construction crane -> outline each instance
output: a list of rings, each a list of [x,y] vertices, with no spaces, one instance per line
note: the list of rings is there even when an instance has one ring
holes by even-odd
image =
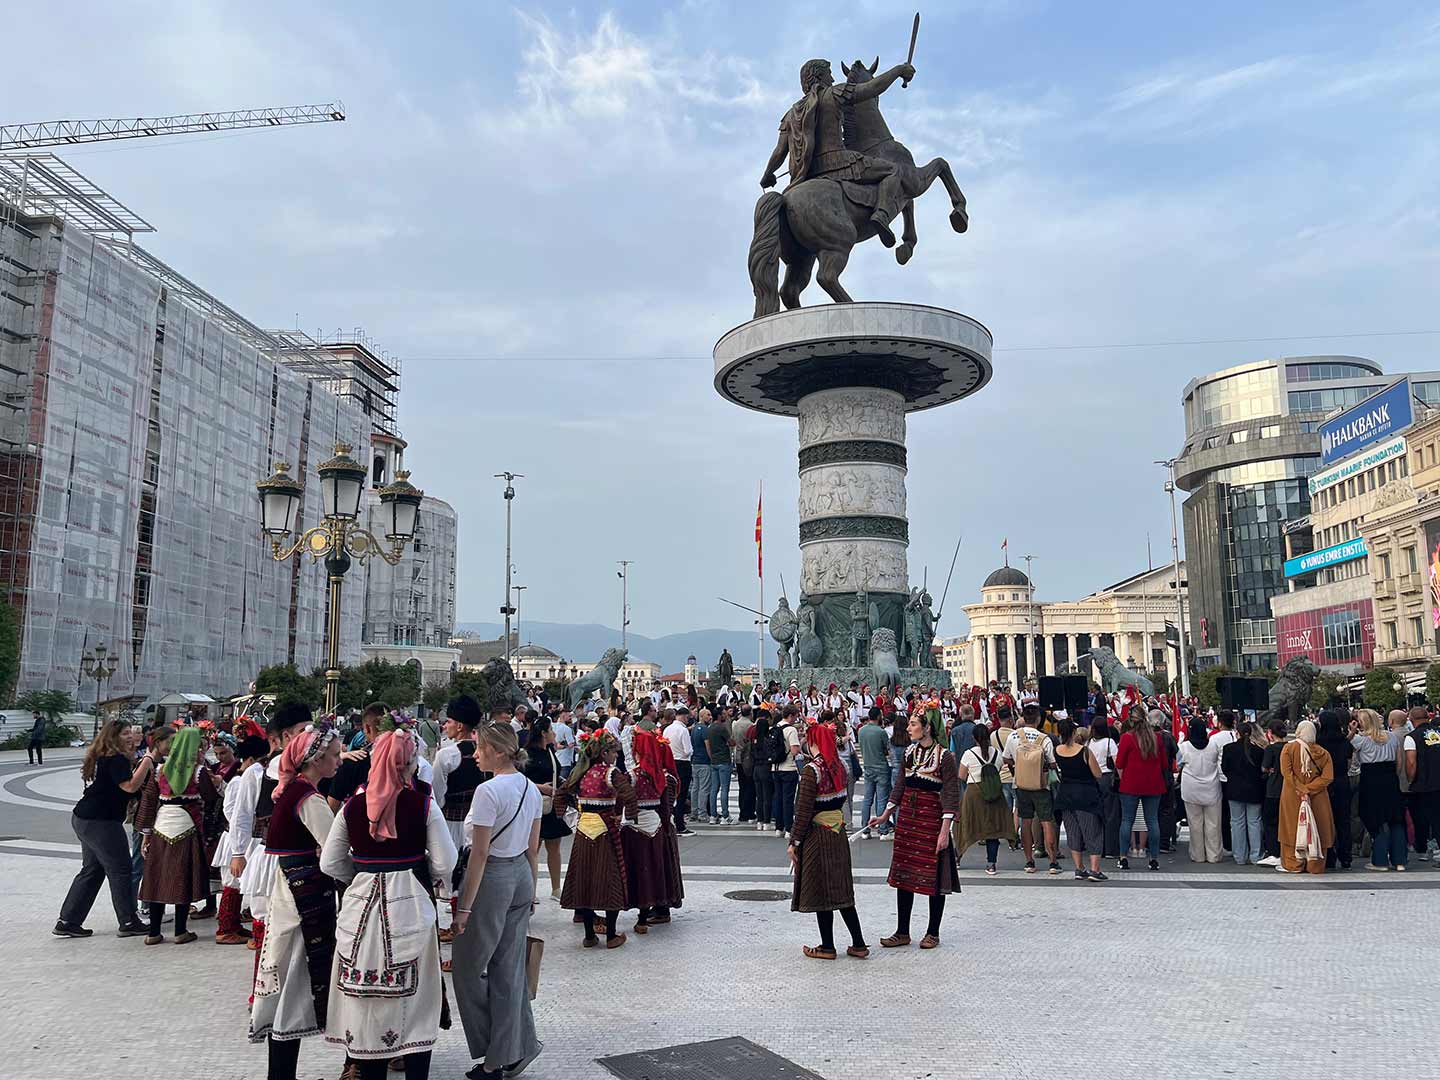
[[[0,152],[32,150],[56,146],[70,146],[96,142],[157,136],[226,131],[240,129],[342,121],[346,119],[343,103],[336,102],[326,104],[179,115],[152,118],[81,120],[66,120],[6,126],[0,126]]]

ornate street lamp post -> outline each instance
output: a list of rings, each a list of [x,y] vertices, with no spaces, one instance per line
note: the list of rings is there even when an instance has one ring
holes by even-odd
[[[92,733],[92,738],[97,734],[100,719],[99,708],[102,691],[102,684],[112,678],[118,666],[118,656],[108,652],[105,644],[98,644],[92,652],[83,653],[80,662],[83,676],[96,680],[95,718]]]
[[[317,561],[323,558],[329,585],[329,605],[325,707],[328,714],[337,711],[339,676],[339,647],[343,580],[354,559],[363,562],[376,554],[391,565],[398,563],[414,534],[423,492],[410,484],[408,471],[397,471],[395,482],[380,489],[385,545],[371,532],[358,524],[359,510],[368,470],[350,456],[351,446],[339,442],[335,456],[317,467],[321,485],[322,523],[303,532],[288,548],[284,544],[296,527],[303,484],[290,476],[288,463],[276,462],[274,475],[256,484],[259,497],[262,531],[271,541],[273,560],[286,561],[303,551]]]

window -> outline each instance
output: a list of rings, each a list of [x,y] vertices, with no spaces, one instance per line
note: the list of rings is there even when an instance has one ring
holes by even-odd
[[[1402,459],[1399,462],[1399,475],[1402,477],[1408,476],[1408,459]]]
[[[1405,562],[1407,572],[1414,573],[1418,571],[1417,548],[1413,546],[1404,549]]]
[[[1287,382],[1297,382],[1352,378],[1363,378],[1372,377],[1377,372],[1356,363],[1330,363],[1287,364]],[[1417,388],[1425,386],[1430,384],[1418,384]]]
[[[1391,649],[1398,648],[1398,643],[1397,624],[1393,621],[1389,621],[1384,624],[1387,644]]]
[[[1264,425],[1259,430],[1259,438],[1263,439],[1277,437],[1280,435],[1280,425]]]
[[[1394,481],[1396,478],[1396,462],[1393,460],[1387,463],[1387,475],[1388,481]]]
[[[1229,438],[1229,444],[1235,444],[1247,442],[1249,434],[1248,430],[1238,430],[1230,433]]]
[[[1222,442],[1224,437],[1216,434],[1205,439],[1203,446],[1204,449],[1210,449],[1218,447]]]
[[[1409,644],[1418,645],[1423,645],[1424,643],[1422,618],[1418,616],[1409,617]]]
[[[1371,470],[1367,472],[1367,491],[1374,491],[1376,487],[1376,475],[1379,470]]]
[[[1381,580],[1389,580],[1392,575],[1391,557],[1389,553],[1382,553],[1378,555]]]

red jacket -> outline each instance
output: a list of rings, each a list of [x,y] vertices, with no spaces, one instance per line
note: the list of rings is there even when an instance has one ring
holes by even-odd
[[[1166,790],[1167,755],[1164,745],[1157,736],[1155,753],[1149,758],[1142,758],[1134,732],[1126,732],[1120,738],[1114,766],[1120,771],[1119,793],[1134,795],[1163,795]]]

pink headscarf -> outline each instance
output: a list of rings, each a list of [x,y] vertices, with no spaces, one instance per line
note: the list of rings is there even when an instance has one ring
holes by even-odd
[[[295,779],[304,767],[309,764],[324,751],[330,742],[337,737],[334,729],[317,730],[314,726],[310,726],[293,738],[285,747],[280,759],[277,785],[273,796],[278,797],[291,780]]]
[[[291,781],[299,775],[312,745],[319,736],[312,728],[308,728],[291,739],[282,752],[278,769],[278,781],[273,795],[278,797]]]
[[[395,839],[396,803],[400,793],[408,786],[410,767],[415,758],[416,744],[410,733],[400,728],[380,735],[371,750],[369,774],[366,786],[366,808],[372,839]]]

